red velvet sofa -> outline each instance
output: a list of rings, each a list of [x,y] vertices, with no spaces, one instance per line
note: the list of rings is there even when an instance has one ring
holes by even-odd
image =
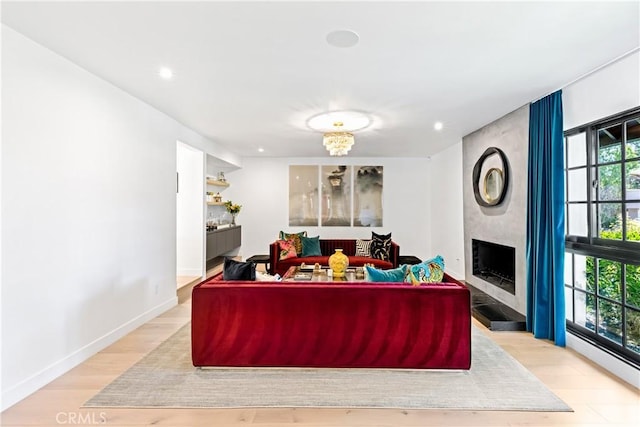
[[[349,257],[349,266],[363,266],[367,263],[372,264],[377,268],[386,269],[394,268],[398,267],[399,249],[399,245],[392,241],[390,251],[389,261],[385,261],[368,257],[355,256],[356,248],[356,239],[319,239],[322,256],[302,257],[296,257],[283,260],[279,260],[279,254],[280,252],[277,241],[270,244],[269,248],[270,254],[270,274],[278,274],[282,275],[292,266],[298,266],[304,263],[308,265],[313,265],[318,262],[321,265],[328,265],[328,259],[335,251],[335,249],[343,249],[343,253]]]
[[[443,283],[415,287],[403,283],[337,282],[247,282],[223,281],[221,274],[195,286],[192,292],[192,322],[191,326],[192,358],[194,366],[285,367],[415,368],[422,369],[469,369],[471,361],[471,325],[470,292],[464,285],[446,275]]]

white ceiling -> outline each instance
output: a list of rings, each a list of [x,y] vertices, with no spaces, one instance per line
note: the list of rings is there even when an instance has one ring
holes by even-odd
[[[390,157],[427,156],[460,141],[463,136],[525,104],[558,89],[598,67],[640,46],[640,2],[297,2],[54,2],[38,3],[2,1],[2,22],[171,116],[187,126],[243,156],[327,156],[319,135],[306,128],[305,121],[322,111],[352,109],[368,112],[375,122],[371,128],[356,133],[356,144],[349,155],[360,157]],[[360,35],[360,43],[351,48],[332,48],[325,39],[329,31],[349,29]],[[159,66],[171,67],[176,75],[170,83],[157,78]],[[444,122],[443,132],[432,129],[435,121]]]

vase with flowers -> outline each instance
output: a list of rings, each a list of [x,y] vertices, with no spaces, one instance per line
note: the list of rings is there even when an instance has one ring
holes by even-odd
[[[229,200],[224,203],[224,205],[228,213],[232,215],[232,220],[231,225],[236,225],[235,218],[236,220],[236,215],[239,214],[242,206],[243,205],[235,204],[230,200]]]

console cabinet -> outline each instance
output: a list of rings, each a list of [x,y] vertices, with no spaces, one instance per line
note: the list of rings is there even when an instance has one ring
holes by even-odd
[[[232,226],[226,228],[218,229],[207,232],[206,247],[206,259],[209,261],[214,258],[222,255],[236,248],[241,246],[241,226]]]

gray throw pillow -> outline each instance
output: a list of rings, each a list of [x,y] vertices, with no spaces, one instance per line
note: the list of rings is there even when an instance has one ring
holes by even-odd
[[[225,258],[223,268],[223,280],[234,281],[255,281],[256,279],[255,271],[256,267],[256,264],[252,262],[242,262],[234,260],[230,258]]]

